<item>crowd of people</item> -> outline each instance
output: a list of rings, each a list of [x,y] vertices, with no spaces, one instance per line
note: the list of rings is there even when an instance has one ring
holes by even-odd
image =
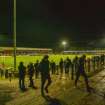
[[[29,87],[36,88],[34,89],[38,88],[35,86],[35,82],[33,82],[33,80],[34,74],[36,79],[40,77],[41,75],[41,93],[43,97],[45,94],[45,92],[48,93],[48,88],[52,82],[51,76],[54,75],[59,75],[59,79],[63,79],[62,78],[65,73],[65,78],[68,79],[72,78],[70,79],[74,80],[74,83],[77,88],[77,84],[80,76],[83,76],[86,86],[87,92],[91,92],[91,87],[89,86],[87,73],[92,71],[94,72],[98,70],[102,70],[104,67],[105,60],[105,56],[104,55],[98,56],[94,56],[91,58],[86,58],[86,55],[82,55],[81,57],[75,56],[75,58],[71,60],[68,56],[66,59],[62,59],[62,58],[60,59],[59,64],[57,64],[52,60],[53,61],[49,61],[49,56],[47,55],[46,54],[40,62],[37,60],[35,64],[33,63],[29,63],[27,67],[26,66],[25,67],[23,62],[20,62],[19,67],[18,65],[19,75],[19,85],[20,89],[24,91],[26,89],[25,86],[25,82],[24,84],[25,79],[25,75],[28,74],[29,80]]]
[[[23,64],[25,63],[24,62],[20,62],[18,66],[18,70],[19,84],[19,88],[23,91],[27,90],[26,89],[25,81],[26,75],[28,75],[29,81],[29,87],[31,87],[35,89],[37,89],[36,85],[34,80],[36,79],[40,79],[41,81],[41,93],[43,97],[45,95],[45,91],[47,93],[49,92],[48,88],[52,82],[51,76],[58,75],[59,79],[62,79],[64,75],[66,79],[69,79],[74,80],[74,84],[76,88],[77,86],[78,81],[81,75],[82,76],[83,76],[86,86],[87,92],[91,92],[91,87],[89,85],[88,80],[88,76],[87,74],[91,72],[94,72],[98,70],[103,70],[105,62],[105,55],[99,55],[90,57],[86,57],[86,55],[83,55],[79,57],[77,56],[74,57],[74,59],[70,59],[68,56],[66,59],[61,58],[57,64],[56,63],[54,60],[49,61],[49,56],[47,55],[45,55],[41,61],[38,60],[34,63],[30,62],[27,66]],[[5,78],[9,78],[10,82],[13,74],[10,70],[4,70],[0,68],[0,77],[3,78],[1,77],[5,76]]]

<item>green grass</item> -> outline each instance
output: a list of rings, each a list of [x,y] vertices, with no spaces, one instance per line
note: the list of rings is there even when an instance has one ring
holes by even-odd
[[[36,56],[29,56],[23,55],[25,56],[18,56],[16,57],[17,61],[17,67],[20,61],[23,61],[26,66],[29,62],[31,62],[35,63],[37,59],[38,60],[40,61],[43,57],[43,55],[39,56],[38,55]],[[14,60],[13,56],[0,56],[0,64],[3,64],[3,62],[5,66],[8,67],[13,67],[13,64]],[[72,59],[77,55],[66,55],[60,54],[56,55],[52,54],[53,55],[49,55],[49,60],[51,61],[52,60],[56,62],[57,64],[60,60],[60,58],[66,59],[68,56],[71,60]],[[93,55],[87,55],[87,57],[91,57]],[[79,54],[78,56],[80,56]]]

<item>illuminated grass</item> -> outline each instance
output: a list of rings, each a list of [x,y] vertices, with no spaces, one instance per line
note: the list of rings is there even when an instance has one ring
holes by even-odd
[[[39,55],[35,56],[29,56],[25,55],[21,56],[17,56],[17,67],[20,61],[23,61],[26,66],[29,62],[31,62],[35,63],[37,59],[38,60],[39,60],[40,62],[43,57],[43,55],[39,56],[41,55],[37,56]],[[52,60],[56,62],[57,65],[58,63],[59,62],[61,58],[66,59],[68,56],[71,60],[77,55],[66,55],[60,54],[56,55],[52,54],[53,55],[49,55],[49,60],[51,61]],[[3,64],[3,62],[5,66],[8,67],[13,67],[13,59],[14,61],[13,56],[0,56],[0,64]],[[91,57],[93,55],[87,55],[87,57]],[[78,56],[80,56],[79,54]]]

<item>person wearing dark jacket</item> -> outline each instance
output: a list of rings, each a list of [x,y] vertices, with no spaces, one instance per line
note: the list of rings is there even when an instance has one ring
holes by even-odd
[[[20,63],[18,67],[19,73],[19,88],[24,91],[25,91],[26,88],[25,87],[24,81],[25,81],[26,68],[23,63],[24,62],[20,62]]]
[[[48,59],[49,58],[48,55],[45,55],[40,63],[40,67],[41,77],[41,92],[42,96],[45,96],[44,91],[45,90],[47,94],[48,92],[48,87],[49,87],[51,83],[50,70],[49,65],[50,67],[50,63]],[[45,84],[48,79],[48,82],[45,87]]]

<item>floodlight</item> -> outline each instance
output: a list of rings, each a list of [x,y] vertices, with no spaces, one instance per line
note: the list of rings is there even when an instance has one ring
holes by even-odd
[[[66,41],[63,41],[62,44],[63,45],[65,46],[67,43]]]

